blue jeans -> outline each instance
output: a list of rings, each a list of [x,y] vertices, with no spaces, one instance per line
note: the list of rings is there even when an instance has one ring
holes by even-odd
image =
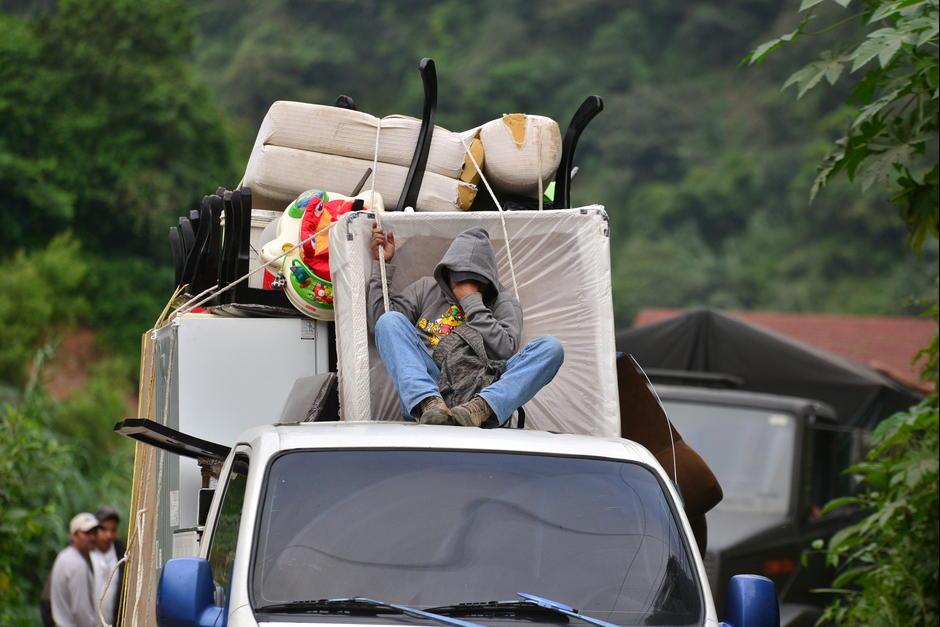
[[[386,312],[380,316],[375,325],[375,345],[398,392],[404,414],[410,418],[420,402],[431,396],[440,396],[438,385],[440,370],[432,358],[430,349],[414,325],[400,312]],[[544,336],[532,340],[508,360],[501,377],[477,393],[489,404],[500,425],[504,425],[513,412],[529,400],[554,377],[564,360],[564,351],[560,342],[552,336]]]

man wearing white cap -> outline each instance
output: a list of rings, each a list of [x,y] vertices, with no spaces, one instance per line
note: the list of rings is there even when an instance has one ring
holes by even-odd
[[[94,599],[94,576],[89,554],[94,545],[100,524],[96,517],[89,513],[81,513],[72,518],[69,528],[70,536],[70,544],[58,554],[53,566],[50,581],[52,616],[57,627],[95,627],[99,624]]]

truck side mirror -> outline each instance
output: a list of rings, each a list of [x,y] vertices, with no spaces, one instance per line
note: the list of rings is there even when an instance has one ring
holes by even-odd
[[[224,608],[215,605],[215,590],[209,562],[201,558],[176,558],[167,562],[162,571],[157,592],[157,622],[160,627],[194,627],[225,626]]]
[[[726,600],[725,617],[721,625],[729,627],[780,627],[779,605],[774,583],[768,578],[756,575],[744,574],[734,576],[730,579]]]

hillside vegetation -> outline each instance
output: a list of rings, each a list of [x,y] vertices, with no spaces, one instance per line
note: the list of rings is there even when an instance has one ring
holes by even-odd
[[[845,92],[812,93],[799,102],[779,88],[789,74],[830,42],[824,35],[757,68],[737,66],[749,49],[792,26],[799,18],[792,3],[768,0],[626,3],[607,0],[442,2],[239,2],[212,0],[200,4],[195,59],[218,104],[238,124],[237,161],[244,163],[258,124],[273,99],[288,99],[331,104],[339,93],[352,95],[361,109],[377,114],[421,114],[421,87],[415,66],[422,55],[436,59],[440,86],[438,124],[460,131],[514,110],[549,115],[565,127],[584,96],[597,93],[605,99],[605,110],[583,134],[576,161],[582,168],[572,188],[575,203],[603,203],[611,215],[616,319],[627,325],[640,307],[712,305],[725,307],[858,313],[907,313],[909,297],[927,297],[936,289],[936,246],[919,261],[904,248],[904,230],[886,199],[836,180],[810,205],[808,201],[816,165],[851,118],[850,107],[837,107]]]
[[[171,272],[166,228],[217,186],[236,187],[258,125],[273,100],[287,99],[330,104],[341,92],[353,96],[361,109],[377,115],[420,113],[422,93],[415,65],[423,55],[436,59],[440,85],[438,124],[458,131],[516,110],[552,116],[564,127],[585,96],[598,93],[607,107],[582,136],[573,191],[575,203],[603,203],[611,216],[615,318],[626,326],[641,307],[710,305],[738,308],[890,314],[921,311],[915,300],[936,298],[937,240],[929,240],[919,258],[905,246],[905,229],[886,198],[836,179],[808,204],[815,168],[854,115],[840,87],[812,92],[798,102],[779,89],[787,76],[833,43],[826,34],[807,39],[799,48],[783,49],[759,68],[738,65],[748,50],[797,24],[794,3],[766,0],[620,2],[612,0],[355,1],[221,0],[0,0],[0,461],[0,624],[34,624],[37,594],[72,513],[108,502],[127,507],[132,447],[109,433],[134,388],[140,335],[156,318],[170,293]],[[44,365],[54,360],[58,339],[77,324],[96,330],[105,359],[89,366],[89,384],[69,399],[52,398],[42,387]]]

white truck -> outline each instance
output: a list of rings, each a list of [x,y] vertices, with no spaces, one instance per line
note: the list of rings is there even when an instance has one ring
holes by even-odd
[[[570,208],[570,162],[580,130],[600,109],[599,98],[587,99],[566,133],[553,210],[485,211],[348,211],[328,227],[329,264],[334,321],[301,319],[296,312],[271,311],[284,297],[245,283],[251,276],[248,231],[258,204],[247,187],[207,197],[200,225],[209,224],[188,255],[177,256],[178,282],[197,294],[144,338],[139,416],[117,425],[123,434],[182,455],[179,459],[145,446],[137,449],[123,624],[170,627],[282,625],[304,623],[339,625],[512,625],[576,621],[599,625],[719,625],[705,570],[676,487],[647,449],[622,438],[618,396],[607,213],[598,205]],[[552,381],[518,411],[517,428],[476,429],[403,423],[397,395],[367,329],[368,278],[372,275],[371,232],[379,224],[396,236],[395,269],[382,289],[394,293],[430,273],[456,235],[471,227],[485,227],[496,252],[502,285],[511,290],[525,313],[521,343],[549,334],[563,344],[566,360]],[[730,582],[724,619],[731,627],[776,627],[780,621],[772,581],[742,574]],[[412,171],[427,157],[433,125],[427,105]],[[417,188],[408,183],[397,208],[415,207]],[[219,252],[213,243],[220,225],[214,206],[227,216]]]
[[[719,625],[703,563],[674,485],[647,449],[627,440],[514,429],[483,430],[389,422],[322,422],[264,426],[245,431],[227,453],[196,557],[172,558],[163,568],[157,594],[157,622],[163,626],[248,626],[311,623],[331,625],[511,625],[575,621],[599,625]],[[772,582],[743,574],[731,582],[724,625],[776,625],[777,602]],[[224,454],[224,448],[197,440],[191,455]],[[178,433],[171,450],[185,450],[186,437]]]

